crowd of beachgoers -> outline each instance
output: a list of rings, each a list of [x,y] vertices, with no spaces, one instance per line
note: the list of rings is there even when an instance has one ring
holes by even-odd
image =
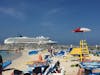
[[[66,50],[58,50],[58,49],[42,49],[42,50],[36,50],[35,48],[34,50],[27,50],[27,49],[21,51],[22,52],[22,56],[19,57],[19,58],[16,59],[15,60],[11,61],[11,64],[6,67],[6,68],[3,69],[3,71],[2,71],[2,75],[84,75],[85,74],[85,75],[92,75],[92,72],[95,73],[95,72],[100,71],[97,68],[96,70],[93,69],[92,72],[90,72],[90,70],[87,71],[88,70],[83,67],[83,66],[80,66],[81,63],[81,61],[75,57],[66,52]],[[91,58],[89,59],[84,58],[84,60],[82,62],[84,63],[85,62],[86,65],[86,62],[93,62],[94,65],[94,62],[97,62],[97,64],[99,63],[100,57],[99,56],[95,56],[91,54]],[[85,73],[88,73],[88,74],[85,74]],[[89,74],[89,73],[91,73],[91,74]],[[18,53],[19,51],[17,52]],[[98,66],[100,66],[98,65]],[[98,75],[100,74],[100,73]],[[96,63],[95,63],[96,64]],[[89,73],[88,73],[89,72]]]

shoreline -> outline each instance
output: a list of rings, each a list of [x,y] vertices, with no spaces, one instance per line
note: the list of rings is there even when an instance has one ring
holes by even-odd
[[[4,62],[8,60],[11,60],[12,61],[18,58],[20,58],[21,55],[22,57],[22,52],[10,51],[5,50],[7,51],[3,50],[0,50],[2,51],[1,54],[3,61]]]

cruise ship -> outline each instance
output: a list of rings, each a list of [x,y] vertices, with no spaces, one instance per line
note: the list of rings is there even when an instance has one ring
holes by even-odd
[[[53,44],[58,43],[56,41],[52,41],[49,37],[40,36],[36,37],[26,37],[21,36],[17,37],[11,37],[4,40],[4,44]]]

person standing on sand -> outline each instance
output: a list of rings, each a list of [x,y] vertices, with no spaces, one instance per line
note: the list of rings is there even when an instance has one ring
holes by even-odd
[[[52,47],[51,45],[49,49],[48,48],[48,52],[49,52],[51,57],[53,57],[55,52],[54,49],[53,45]]]
[[[3,66],[2,68],[3,62],[1,54],[0,56],[0,75],[2,75],[2,74]]]
[[[51,58],[53,55],[52,56],[52,51],[51,46],[48,50],[48,53],[49,51]]]

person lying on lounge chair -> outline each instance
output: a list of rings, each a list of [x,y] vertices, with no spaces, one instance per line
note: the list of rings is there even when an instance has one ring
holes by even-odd
[[[27,65],[33,65],[35,63],[45,63],[47,61],[43,60],[41,53],[40,55],[39,53],[38,58],[39,59],[27,62]]]
[[[80,67],[78,71],[77,75],[89,75],[89,73],[96,73],[98,70],[100,73],[100,70],[96,69],[91,70],[85,69],[81,67]],[[96,60],[94,60],[86,59],[85,55],[82,60],[83,64],[85,62],[100,62],[100,61]]]

